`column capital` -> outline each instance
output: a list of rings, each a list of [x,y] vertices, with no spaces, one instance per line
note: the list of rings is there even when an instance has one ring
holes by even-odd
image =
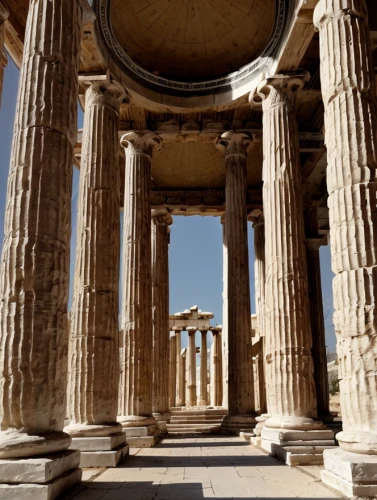
[[[255,209],[249,214],[248,219],[248,220],[252,222],[253,228],[257,226],[264,225],[264,216],[263,211],[259,209]]]
[[[184,329],[185,328],[181,327],[174,326],[172,329],[173,332],[176,333],[181,333]]]
[[[368,14],[365,0],[341,0],[341,2],[333,0],[319,0],[314,10],[313,23],[319,29],[324,24],[335,18],[350,16],[363,19],[366,23],[368,20]]]
[[[128,154],[139,155],[143,155],[147,156],[151,158],[154,150],[160,150],[162,145],[162,139],[160,136],[153,132],[145,130],[140,131],[130,131],[125,133],[121,138],[120,143],[122,147],[126,150]]]
[[[268,99],[269,105],[273,105],[283,103],[287,101],[292,101],[292,99],[304,86],[310,79],[310,74],[304,70],[295,72],[275,75],[266,79],[259,84],[254,92],[249,95],[249,102],[252,108],[257,109],[261,109],[264,104]]]
[[[196,334],[197,330],[197,328],[195,327],[187,327],[186,329],[189,335]]]
[[[323,243],[324,237],[320,235],[318,235],[318,237],[307,238],[304,240],[306,248],[309,250],[319,250]]]
[[[151,213],[154,224],[170,226],[173,222],[173,219],[168,209],[152,209],[152,213]]]
[[[222,331],[222,325],[218,325],[214,327],[210,327],[210,330],[214,336],[215,335],[220,334]]]
[[[112,79],[109,72],[106,73],[97,75],[83,75],[79,76],[79,83],[83,91],[85,90],[85,102],[86,106],[95,105],[108,105],[118,110],[122,102],[129,103],[129,97],[123,86],[116,80]]]
[[[253,141],[252,137],[245,133],[231,131],[227,131],[215,140],[215,144],[218,149],[225,155],[225,159],[231,156],[243,156],[247,157],[251,145]]]

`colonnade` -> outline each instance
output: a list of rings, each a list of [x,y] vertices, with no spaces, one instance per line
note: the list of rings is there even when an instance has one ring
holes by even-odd
[[[152,222],[150,191],[152,153],[163,145],[160,137],[152,131],[129,131],[120,140],[126,156],[124,210],[122,337],[117,337],[119,250],[119,169],[116,160],[119,104],[124,95],[116,81],[105,76],[87,82],[77,255],[70,339],[68,347],[68,300],[73,149],[76,140],[79,52],[82,21],[82,0],[34,0],[29,8],[8,186],[5,227],[0,279],[0,459],[9,460],[13,474],[0,480],[10,484],[15,478],[27,488],[29,475],[17,475],[18,459],[34,459],[55,453],[64,458],[64,465],[56,471],[62,490],[80,479],[79,456],[75,449],[83,451],[81,460],[96,461],[108,451],[118,461],[127,437],[154,437],[158,418],[168,411],[168,384],[161,388],[162,375],[153,368],[156,352],[162,353],[161,367],[166,378],[169,364],[166,295],[166,258],[156,258],[154,252],[166,255],[168,214]],[[340,449],[326,450],[324,481],[360,496],[376,492],[377,448],[377,354],[375,310],[377,256],[376,241],[377,103],[365,0],[320,0],[314,15],[320,38],[322,92],[324,100],[332,264],[334,273],[334,321],[338,344],[343,432],[338,435]],[[302,72],[268,77],[250,97],[251,105],[263,107],[263,171],[264,265],[258,263],[258,305],[264,339],[268,414],[261,433],[265,447],[292,442],[332,441],[322,419],[327,415],[323,374],[316,382],[314,373],[323,373],[323,330],[318,326],[320,302],[317,235],[305,235],[296,116],[296,97],[310,75]],[[246,191],[246,158],[252,151],[252,137],[229,130],[216,140],[216,146],[223,152],[226,177],[226,206],[224,222],[224,309],[222,346],[226,373],[223,382],[223,399],[229,411],[223,426],[226,431],[254,428],[255,420],[251,340]],[[181,404],[184,369],[176,363],[177,405]],[[192,368],[196,345],[190,340],[190,403],[194,403]],[[68,360],[70,364],[69,411],[71,422],[65,430]],[[358,464],[361,475],[347,475],[344,464]],[[177,330],[175,352],[178,357],[180,342]],[[119,365],[115,361],[118,352],[122,353]],[[309,283],[313,299],[309,305]]]

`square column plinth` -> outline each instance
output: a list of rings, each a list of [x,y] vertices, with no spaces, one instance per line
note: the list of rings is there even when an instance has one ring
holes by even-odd
[[[278,429],[263,427],[261,434],[261,447],[283,462],[290,466],[301,465],[323,465],[323,455],[324,451],[336,447],[333,431],[329,429],[311,430],[307,431]]]
[[[126,441],[130,448],[149,448],[154,446],[158,441],[161,434],[160,429],[158,425],[150,425],[152,426],[134,427],[124,427],[123,430],[127,437]]]
[[[118,433],[104,437],[82,437],[72,438],[71,449],[80,450],[81,453],[80,466],[84,468],[99,467],[116,467],[120,461],[124,459],[129,454],[129,447],[126,441],[127,438],[125,433]]]
[[[75,450],[68,450],[68,451],[52,454],[44,457],[17,459],[4,459],[0,460],[0,498],[3,500],[10,500],[31,498],[34,500],[53,500],[76,484],[81,481],[82,471],[79,467],[80,463],[80,452]]]
[[[321,476],[324,483],[347,497],[375,497],[377,494],[377,455],[366,455],[353,453],[345,451],[338,447],[337,449],[325,450],[323,454],[325,470],[322,471]]]

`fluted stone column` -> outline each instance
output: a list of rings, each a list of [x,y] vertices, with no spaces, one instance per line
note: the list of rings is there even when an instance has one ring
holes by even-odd
[[[208,330],[201,330],[201,338],[200,361],[200,391],[199,406],[207,406],[208,402],[207,397],[207,382],[208,370],[207,347],[207,336]]]
[[[266,276],[265,293],[265,309],[266,353],[268,389],[268,408],[270,416],[266,423],[266,427],[302,430],[308,430],[322,428],[323,424],[317,421],[316,397],[313,373],[313,361],[311,353],[312,341],[311,336],[307,276],[305,253],[298,134],[296,118],[296,94],[310,77],[307,73],[293,75],[279,75],[270,78],[259,86],[257,97],[263,100],[263,136],[264,154],[263,177],[263,200],[265,224],[265,272]],[[265,429],[261,432],[263,438]]]
[[[187,406],[197,406],[197,396],[196,373],[196,344],[195,340],[196,332],[196,328],[187,327],[188,335],[188,342],[187,359],[186,361],[188,365],[188,395],[189,399],[186,403]]]
[[[185,406],[186,402],[185,389],[185,368],[184,364],[182,360],[182,353],[181,355],[182,347],[182,343],[181,339],[182,329],[173,328],[176,334],[176,347],[177,361],[176,378],[177,382],[176,389],[176,406],[178,407]]]
[[[325,453],[325,469],[323,479],[330,484],[332,478],[345,487],[341,491],[350,496],[373,496],[377,494],[377,418],[377,329],[376,316],[377,262],[377,184],[376,180],[377,162],[377,109],[375,79],[366,4],[365,0],[320,0],[315,10],[314,21],[319,31],[322,91],[325,111],[325,136],[328,158],[327,179],[332,267],[335,276],[333,284],[335,313],[333,318],[337,340],[340,381],[340,396],[344,430],[337,435],[341,449],[338,455]],[[362,473],[344,478],[342,464],[343,460]],[[353,452],[366,455],[355,456],[346,452]],[[368,483],[368,487],[357,484],[361,482]],[[330,461],[335,465],[332,469],[329,465]]]
[[[254,392],[251,353],[250,291],[249,278],[246,195],[247,190],[246,173],[247,152],[252,140],[246,134],[229,132],[223,134],[216,142],[217,147],[225,154],[226,178],[225,244],[227,248],[226,256],[227,314],[225,320],[225,333],[228,338],[228,398],[229,416],[224,419],[224,428],[239,430],[239,423],[245,428],[254,424]]]
[[[169,324],[169,261],[168,257],[170,233],[169,225],[173,222],[171,215],[166,211],[162,212],[156,210],[152,212],[152,311],[153,333],[153,376],[152,399],[152,408],[154,416],[158,421],[167,422],[170,420],[169,411],[169,340],[170,335]]]
[[[310,238],[305,239],[308,276],[308,284],[311,326],[313,343],[312,352],[314,367],[314,376],[317,398],[317,406],[318,414],[321,419],[327,419],[331,417],[329,409],[329,390],[327,364],[325,329],[323,310],[323,303],[321,282],[320,259],[319,251],[322,241],[322,237]]]
[[[228,277],[227,266],[228,266],[226,237],[225,224],[225,215],[221,215],[221,219],[223,240],[223,291],[222,295],[223,303],[223,327],[221,339],[222,341],[222,403],[223,408],[228,408],[228,357],[229,353],[228,342],[227,326],[228,302],[227,298],[228,288],[227,283]]]
[[[72,440],[63,430],[66,407],[67,355],[68,339],[67,317],[69,277],[73,149],[76,139],[79,52],[82,17],[82,5],[80,0],[36,0],[30,3],[25,34],[24,54],[21,71],[6,203],[5,232],[0,271],[0,455],[0,459],[42,456],[61,451],[67,460],[55,477],[68,473],[61,483],[60,492],[80,479],[78,452],[65,452]],[[0,482],[11,483],[18,472],[18,462],[13,460],[6,467],[3,463]],[[2,486],[1,493],[7,495],[33,495],[25,484],[13,492],[13,486]],[[45,483],[45,465],[34,458],[33,466],[25,462],[25,467],[41,467],[40,482]],[[17,483],[27,483],[30,478],[22,474],[17,477]],[[52,468],[55,458],[51,456]]]
[[[7,65],[7,57],[5,51],[4,43],[5,33],[5,22],[9,15],[9,14],[2,2],[0,1],[0,106],[1,104],[2,93],[3,81],[4,69]]]
[[[177,339],[176,335],[170,336],[170,360],[169,365],[170,363],[169,388],[169,403],[170,407],[176,407],[176,402],[177,380]]]
[[[258,372],[259,396],[259,413],[264,415],[267,411],[267,404],[266,381],[264,372],[265,370],[265,363],[264,348],[265,340],[264,321],[265,309],[264,305],[265,299],[265,234],[263,213],[259,211],[251,214],[251,219],[253,223],[254,233],[254,249],[255,265],[254,269],[255,279],[255,299],[256,311],[260,341],[260,350],[258,356]]]
[[[97,448],[96,452],[105,451],[104,455],[98,454],[88,456],[86,445],[82,448],[82,439],[73,439],[72,447],[82,450],[82,466],[116,465],[117,459],[105,464],[104,459],[114,458],[120,454],[115,451],[110,453],[109,448],[120,447],[120,437],[104,439],[102,438],[121,432],[123,428],[117,422],[119,367],[118,339],[119,335],[118,316],[118,296],[120,233],[119,213],[120,207],[120,173],[118,161],[119,143],[118,139],[119,109],[122,95],[118,88],[108,82],[106,77],[101,80],[96,76],[85,93],[85,114],[80,179],[77,231],[77,244],[74,291],[71,315],[68,399],[68,411],[70,424],[65,430],[73,437],[102,437],[98,440],[92,439],[92,449]],[[123,434],[123,444],[127,438]]]
[[[125,358],[121,366],[119,410],[119,420],[125,428],[130,427],[151,426],[151,432],[154,432],[155,419],[152,415],[152,357],[153,353],[152,320],[151,243],[151,205],[150,200],[152,151],[160,146],[162,140],[155,134],[148,131],[129,132],[122,136],[121,143],[125,150],[126,160],[124,206],[124,259],[122,316]]]
[[[216,329],[211,329],[213,336],[213,342],[211,348],[211,406],[217,406],[217,407],[222,405],[222,387],[221,352],[221,337],[220,330]]]

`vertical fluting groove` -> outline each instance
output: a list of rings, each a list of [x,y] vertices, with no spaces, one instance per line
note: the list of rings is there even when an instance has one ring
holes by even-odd
[[[208,368],[207,349],[207,333],[209,333],[205,330],[201,332],[201,338],[200,361],[200,397],[199,406],[207,406],[208,402],[207,391],[207,372]]]
[[[341,447],[354,451],[377,454],[377,325],[376,304],[377,274],[377,191],[376,171],[377,163],[377,107],[375,82],[366,4],[365,0],[320,0],[315,12],[314,19],[320,34],[321,77],[325,114],[325,124],[328,165],[327,178],[332,268],[335,275],[333,283],[335,313],[333,317],[337,341],[340,381],[340,394],[344,432],[338,435]]]
[[[118,294],[120,235],[119,213],[120,207],[120,175],[118,161],[118,122],[119,122],[117,97],[107,90],[91,85],[86,92],[86,99],[79,196],[76,263],[73,302],[71,316],[68,410],[71,423],[89,424],[103,424],[116,422],[117,408],[119,368],[118,341],[119,332],[118,317]]]
[[[174,335],[170,337],[170,365],[169,388],[169,407],[177,407],[176,400],[177,376],[177,337]]]
[[[197,406],[197,396],[196,373],[196,339],[195,341],[196,330],[194,331],[190,329],[188,336],[188,343],[187,358],[186,360],[188,373],[187,384],[187,389],[188,399],[186,402],[186,406]]]
[[[1,430],[12,428],[35,434],[44,434],[63,429],[66,407],[67,353],[68,340],[67,319],[69,277],[73,148],[76,141],[76,111],[78,91],[78,71],[82,16],[82,0],[34,0],[30,5],[25,34],[24,54],[22,63],[7,193],[4,242],[1,263],[0,288],[0,355],[1,377],[0,410]]]
[[[267,96],[263,103],[264,154],[263,179],[263,200],[265,224],[265,304],[264,329],[266,333],[266,377],[268,381],[268,412],[273,417],[301,417],[316,418],[316,400],[311,349],[312,345],[309,315],[308,293],[303,220],[298,135],[295,113],[295,92],[286,86],[281,86],[281,81],[276,77],[277,83],[267,83]]]
[[[168,224],[172,221],[165,218],[172,219],[167,215],[165,216],[154,216],[152,223],[152,311],[153,333],[153,373],[152,406],[153,412],[158,413],[165,413],[169,412],[169,386],[168,382],[169,376],[169,264],[168,260],[169,240],[169,231]]]
[[[222,344],[222,401],[221,405],[225,408],[228,408],[228,360],[229,350],[228,331],[227,327],[228,323],[227,317],[228,311],[228,284],[227,286],[228,275],[227,268],[228,264],[226,236],[225,223],[225,216],[221,217],[223,241],[223,292],[222,296],[223,302],[223,327],[221,340]]]

